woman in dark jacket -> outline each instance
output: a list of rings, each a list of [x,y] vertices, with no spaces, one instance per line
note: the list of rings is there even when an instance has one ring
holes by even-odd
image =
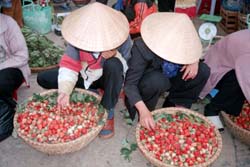
[[[199,61],[200,55],[201,57],[202,47],[198,35],[192,22],[186,14],[168,13],[156,13],[149,16],[143,21],[141,31],[142,38],[135,40],[131,52],[131,57],[128,63],[129,68],[126,75],[125,83],[126,105],[129,111],[131,118],[135,118],[136,111],[138,111],[141,125],[149,129],[154,129],[155,124],[150,111],[154,110],[157,102],[161,94],[169,90],[169,94],[164,103],[163,107],[177,106],[189,108],[191,107],[192,103],[196,101],[209,76],[210,71],[207,65]]]

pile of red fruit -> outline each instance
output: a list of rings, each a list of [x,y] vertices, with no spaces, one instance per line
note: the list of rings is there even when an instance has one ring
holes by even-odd
[[[234,116],[230,116],[230,119],[234,122],[240,127],[242,128],[250,131],[250,105],[246,100],[243,106],[242,110],[239,116],[235,117]]]
[[[177,112],[176,114],[169,114],[163,113],[154,115],[156,123],[156,127],[154,131],[150,131],[142,127],[141,126],[140,133],[140,141],[146,150],[151,153],[152,156],[166,164],[177,166],[188,166],[197,165],[206,162],[215,154],[218,148],[218,142],[215,130],[215,127],[211,126],[202,119],[192,114],[185,114],[181,112]]]
[[[17,115],[18,130],[19,134],[23,135],[32,140],[43,143],[62,143],[71,141],[76,139],[88,133],[97,126],[100,120],[100,116],[98,111],[99,105],[92,102],[88,102],[84,103],[78,102],[75,103],[71,102],[70,105],[62,109],[58,110],[57,105],[51,105],[47,99],[42,101],[29,101],[26,105],[22,112]]]

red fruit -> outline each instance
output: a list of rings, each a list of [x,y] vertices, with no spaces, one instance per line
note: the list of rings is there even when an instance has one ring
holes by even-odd
[[[186,166],[182,161],[184,156],[186,159],[186,163],[190,166],[199,164],[210,158],[215,151],[218,146],[217,141],[215,134],[214,128],[206,124],[198,124],[197,122],[189,121],[188,117],[179,120],[180,117],[176,115],[172,115],[173,121],[169,122],[164,118],[157,121],[155,131],[149,131],[142,127],[140,131],[140,139],[147,150],[153,154],[156,159],[163,160],[172,164],[176,166]],[[201,150],[211,154],[200,154]]]
[[[39,130],[43,129],[43,128],[42,124],[38,124],[37,127]]]
[[[17,121],[19,125],[18,131],[23,135],[31,138],[36,141],[41,142],[59,143],[68,141],[73,140],[83,135],[88,133],[92,128],[97,126],[98,122],[97,116],[96,114],[98,109],[94,103],[83,104],[79,102],[75,104],[72,103],[71,105],[61,110],[57,110],[57,105],[48,107],[51,103],[47,100],[40,102],[28,102],[26,108],[23,112],[18,115]],[[86,113],[83,113],[82,109],[84,106],[88,108],[90,115],[86,115]],[[70,132],[70,136],[66,135]]]
[[[87,133],[87,129],[83,128],[81,131],[81,132],[83,135]]]

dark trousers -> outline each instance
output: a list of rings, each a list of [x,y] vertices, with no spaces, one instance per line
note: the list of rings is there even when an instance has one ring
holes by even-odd
[[[158,6],[159,12],[167,12],[174,11],[175,5],[175,0],[158,0]]]
[[[12,97],[13,92],[20,87],[20,86],[23,82],[24,78],[22,73],[19,69],[15,68],[8,68],[0,70],[0,98],[3,98],[8,97],[6,98]]]
[[[108,0],[96,0],[96,2],[99,2],[103,4],[107,4]]]
[[[169,94],[165,101],[162,107],[169,107],[177,105],[183,106],[187,108],[190,108],[193,102],[197,100],[200,92],[204,86],[210,74],[210,70],[208,66],[203,63],[199,63],[199,70],[197,75],[194,79],[186,81],[182,80],[183,72],[179,72],[175,77],[169,79],[163,75],[161,71],[153,71],[148,73],[144,75],[139,84],[139,90],[143,101],[150,111],[154,110],[158,100],[161,94],[169,90]],[[131,118],[134,119],[137,110],[133,107],[129,105],[127,98],[125,103],[129,111]]]
[[[183,72],[179,72],[176,77],[170,78],[171,85],[172,85],[169,91],[169,94],[165,101],[163,105],[163,107],[167,107],[177,105],[183,106],[187,108],[190,108],[192,104],[193,103],[197,100],[199,95],[201,91],[205,85],[210,74],[210,70],[208,66],[204,63],[200,62],[197,76],[193,79],[190,79],[186,81],[182,80]]]
[[[215,88],[219,90],[219,91],[214,98],[212,98],[210,103],[205,106],[205,113],[204,111],[205,116],[213,116],[218,115],[221,110],[225,111],[227,113],[232,115],[237,116],[239,115],[242,109],[245,98],[246,99],[243,93],[237,80],[236,75],[234,70],[231,70],[223,76],[223,77],[218,83]]]
[[[16,102],[12,99],[12,95],[15,90],[19,88],[22,83],[24,79],[22,73],[19,69],[15,68],[5,68],[7,69],[0,70],[0,141],[4,140],[5,139],[11,135],[13,128],[13,119],[15,112]]]
[[[118,100],[119,96],[122,86],[124,77],[123,76],[123,68],[122,64],[119,59],[115,58],[110,58],[104,62],[103,69],[103,75],[96,81],[90,86],[90,89],[96,89],[100,88],[104,90],[104,94],[101,103],[106,109],[109,109],[114,108]],[[58,87],[58,69],[55,69],[51,70],[39,73],[37,79],[38,84],[44,88],[49,89],[57,89]],[[79,75],[78,80],[75,87],[84,89],[84,81],[80,74]]]

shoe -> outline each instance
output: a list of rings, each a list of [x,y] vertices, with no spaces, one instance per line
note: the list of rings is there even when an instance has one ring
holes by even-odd
[[[206,118],[208,118],[220,132],[224,131],[224,127],[219,117],[219,115],[215,116],[206,116]]]
[[[0,138],[0,142],[1,142],[11,136],[11,132],[7,132],[9,133],[1,134]]]
[[[114,109],[110,109],[109,111],[108,109],[108,117],[106,122],[103,128],[99,134],[99,137],[104,139],[108,139],[114,136]]]

